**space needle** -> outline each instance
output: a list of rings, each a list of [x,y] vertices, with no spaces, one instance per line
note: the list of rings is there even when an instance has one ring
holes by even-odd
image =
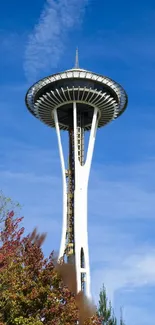
[[[120,116],[124,111],[127,105],[127,95],[123,88],[117,83],[111,79],[102,75],[79,68],[78,50],[76,50],[75,68],[51,75],[39,81],[30,87],[26,95],[26,104],[30,112],[37,118],[48,126],[56,129],[62,174],[63,186],[63,219],[61,243],[58,258],[69,263],[75,263],[76,271],[77,289],[77,293],[82,290],[90,300],[91,299],[90,278],[89,253],[88,246],[87,213],[88,184],[97,128],[103,127]],[[62,143],[63,131],[68,132],[68,155],[69,159],[66,163]],[[89,139],[87,152],[85,154],[84,141],[86,132],[89,132]]]

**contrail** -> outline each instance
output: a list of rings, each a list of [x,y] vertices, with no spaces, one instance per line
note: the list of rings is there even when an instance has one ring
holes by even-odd
[[[82,22],[83,14],[88,0],[57,0],[59,1],[51,0],[46,0],[46,2],[37,24],[36,24],[32,33],[28,36],[28,40],[25,51],[24,62],[24,69],[27,79],[35,81],[42,72],[48,70],[50,73],[50,69],[57,67],[57,65],[64,50],[65,42],[66,37],[68,32]]]

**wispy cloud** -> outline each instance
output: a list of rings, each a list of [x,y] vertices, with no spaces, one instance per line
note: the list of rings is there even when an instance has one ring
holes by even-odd
[[[120,258],[124,249],[119,251],[117,264],[115,258],[112,266],[110,267],[105,266],[104,269],[97,270],[93,272],[94,282],[96,285],[97,292],[99,289],[99,287],[97,289],[97,281],[96,284],[95,279],[100,279],[104,277],[104,282],[108,290],[109,296],[113,299],[116,290],[125,289],[130,289],[134,290],[134,288],[139,287],[146,285],[155,285],[155,247],[147,246],[144,245],[135,249],[136,253],[133,252],[128,256],[121,260]],[[124,250],[129,250],[126,246]],[[99,283],[98,286],[101,286]]]
[[[25,60],[24,67],[27,78],[30,79],[30,78],[34,79],[43,71],[56,67],[59,61],[61,55],[63,51],[66,37],[67,33],[78,24],[80,24],[87,1],[88,0],[60,0],[56,1],[52,0],[46,0],[45,6],[41,14],[38,22],[34,28],[34,30],[29,36],[25,54]]]

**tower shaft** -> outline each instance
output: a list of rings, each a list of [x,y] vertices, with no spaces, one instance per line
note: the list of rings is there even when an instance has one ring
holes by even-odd
[[[79,110],[76,102],[74,100],[73,105],[73,111],[72,115],[73,119],[72,127],[69,131],[69,167],[66,173],[66,171],[60,133],[60,125],[59,125],[57,109],[54,109],[53,113],[58,140],[58,144],[61,163],[63,183],[63,222],[62,235],[59,255],[59,259],[66,257],[68,262],[75,263],[77,286],[77,292],[83,290],[88,298],[91,298],[90,287],[90,272],[89,261],[88,242],[87,219],[87,200],[88,184],[91,164],[98,123],[98,109],[94,108],[87,153],[86,154],[86,158],[84,161],[84,130],[83,126],[84,116]]]

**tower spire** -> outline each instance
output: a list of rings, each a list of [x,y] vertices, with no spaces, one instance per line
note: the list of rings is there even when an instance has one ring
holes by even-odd
[[[75,68],[78,69],[79,67],[79,55],[78,46],[76,49],[75,65]]]

